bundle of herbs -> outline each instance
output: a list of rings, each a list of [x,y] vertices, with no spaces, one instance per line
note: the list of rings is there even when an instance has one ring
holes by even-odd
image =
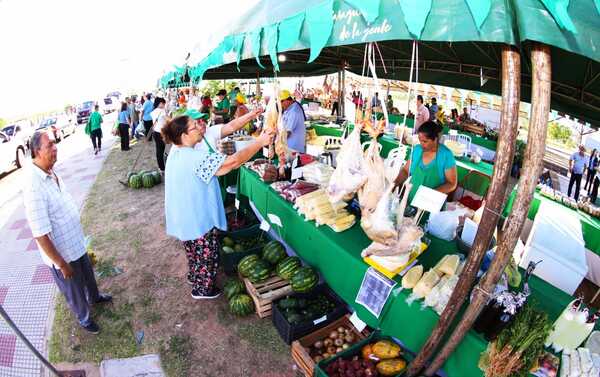
[[[485,377],[526,376],[535,365],[540,355],[544,354],[544,342],[547,338],[553,326],[545,313],[534,308],[532,304],[528,301],[515,317],[512,323],[499,334],[496,340],[490,343],[487,350],[483,353],[479,364],[481,369],[485,371]]]

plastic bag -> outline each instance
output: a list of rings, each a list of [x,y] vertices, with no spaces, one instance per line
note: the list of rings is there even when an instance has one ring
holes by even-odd
[[[427,226],[427,232],[436,237],[449,241],[455,239],[456,235],[456,231],[459,224],[459,217],[464,215],[468,212],[459,208],[453,211],[443,211],[430,215],[430,217]]]

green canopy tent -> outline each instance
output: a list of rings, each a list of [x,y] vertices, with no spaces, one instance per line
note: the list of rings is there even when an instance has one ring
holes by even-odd
[[[377,77],[404,80],[409,80],[413,39],[419,41],[419,72],[418,81],[496,94],[500,94],[500,51],[503,44],[518,46],[523,56],[528,56],[533,41],[551,45],[553,78],[552,87],[552,108],[575,116],[596,126],[600,126],[600,48],[596,45],[600,39],[600,0],[427,0],[423,1],[405,0],[308,0],[301,2],[287,2],[264,0],[240,18],[238,24],[230,26],[232,32],[206,57],[190,56],[189,75],[193,83],[205,79],[255,78],[258,71],[261,76],[272,76],[274,61],[279,71],[278,76],[318,75],[336,72],[343,68],[358,74],[363,74],[364,43],[377,41],[386,66],[377,58]],[[530,101],[530,67],[526,62],[522,69],[522,101]],[[178,72],[170,72],[161,79],[162,86],[174,79]],[[286,61],[277,64],[277,53],[285,53]]]

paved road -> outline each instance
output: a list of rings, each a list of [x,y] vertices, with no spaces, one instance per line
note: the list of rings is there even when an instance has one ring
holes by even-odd
[[[56,291],[49,269],[43,264],[30,230],[25,219],[21,188],[24,172],[19,170],[0,176],[0,303],[37,349],[47,354],[46,341],[50,331],[54,299]],[[82,209],[86,197],[115,139],[110,133],[111,126],[114,121],[114,114],[105,118],[103,149],[101,153],[94,157],[90,139],[85,135],[82,128],[58,144],[58,160],[55,170],[63,179],[67,188]],[[0,319],[0,377],[40,377],[43,372],[42,365],[16,337],[8,326]]]

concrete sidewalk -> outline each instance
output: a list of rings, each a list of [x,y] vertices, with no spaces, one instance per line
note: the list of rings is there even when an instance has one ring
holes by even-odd
[[[15,210],[0,231],[0,303],[21,330],[42,354],[47,355],[46,343],[52,326],[49,321],[53,316],[54,298],[57,291],[49,270],[43,263],[25,217],[21,193],[14,200],[19,201]],[[83,132],[82,127],[77,134],[64,140],[63,143],[75,143],[63,153],[59,150],[58,161],[55,168],[57,173],[65,182],[67,189],[73,196],[80,208],[83,208],[87,195],[96,178],[115,140],[110,131],[111,122],[106,121],[104,132],[102,151],[94,157],[90,140]],[[0,320],[0,377],[38,377],[44,374],[42,365],[16,336],[4,321]]]

